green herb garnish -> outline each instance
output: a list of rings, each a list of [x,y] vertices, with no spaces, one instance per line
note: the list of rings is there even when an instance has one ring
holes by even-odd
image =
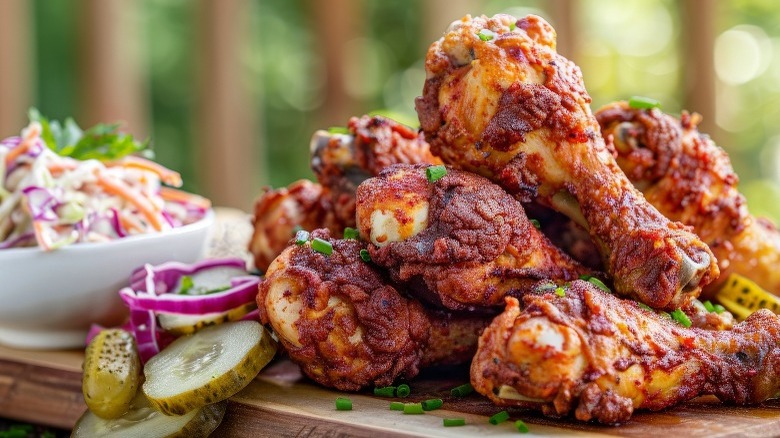
[[[440,179],[446,175],[447,171],[446,167],[443,165],[434,165],[426,168],[426,172],[425,170],[427,180],[432,183]]]
[[[311,243],[311,246],[313,250],[326,255],[331,255],[333,250],[332,244],[324,239],[318,238],[314,238]]]
[[[685,327],[691,327],[692,323],[688,316],[679,308],[670,313],[672,319],[676,321]]]
[[[497,413],[492,416],[488,420],[490,424],[496,425],[505,421],[509,419],[509,415],[507,411],[502,411]]]
[[[478,37],[483,41],[489,41],[493,39],[495,35],[496,34],[492,31],[488,29],[483,29],[478,33]]]
[[[349,227],[345,227],[344,231],[343,232],[343,238],[346,239],[359,239],[359,232],[357,229]]]
[[[660,101],[651,98],[640,96],[632,96],[629,100],[629,107],[635,109],[645,109],[660,108],[661,106]]]
[[[351,410],[352,410],[352,402],[349,398],[340,397],[336,399],[336,410],[342,411]]]
[[[443,426],[446,427],[451,427],[462,426],[466,424],[464,418],[444,418],[443,421]]]
[[[28,112],[30,121],[40,123],[42,128],[41,137],[48,148],[59,155],[81,160],[96,159],[102,161],[116,160],[131,154],[140,154],[152,159],[153,155],[148,140],[141,142],[137,141],[131,135],[118,132],[119,124],[99,124],[83,131],[72,118],[67,118],[63,124],[57,121],[50,121],[35,108],[31,108]]]

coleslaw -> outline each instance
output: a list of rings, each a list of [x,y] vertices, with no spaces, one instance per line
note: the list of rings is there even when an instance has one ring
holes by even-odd
[[[70,118],[64,125],[46,120],[32,109],[29,124],[18,137],[11,137],[0,141],[0,248],[39,247],[47,251],[75,243],[108,241],[136,234],[161,232],[197,221],[203,217],[211,206],[208,199],[177,189],[183,184],[179,174],[139,154],[149,145],[133,140],[131,136],[119,133],[116,125],[98,125],[83,132]]]

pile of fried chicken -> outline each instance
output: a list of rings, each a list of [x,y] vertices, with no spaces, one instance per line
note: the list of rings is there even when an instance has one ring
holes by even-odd
[[[708,312],[698,299],[710,297],[726,273],[740,272],[774,293],[780,292],[780,234],[771,224],[750,215],[726,153],[697,130],[699,115],[683,112],[679,119],[654,108],[634,108],[622,101],[593,112],[578,66],[556,53],[556,31],[539,16],[463,17],[427,50],[425,87],[415,103],[421,126],[419,132],[377,115],[350,119],[347,133],[317,131],[311,141],[311,165],[319,183],[302,180],[280,189],[265,189],[254,206],[254,234],[249,245],[258,269],[265,273],[257,299],[262,322],[272,328],[291,359],[316,383],[352,392],[412,378],[427,366],[470,362],[472,387],[497,405],[538,409],[549,416],[568,416],[612,425],[627,421],[636,409],[659,410],[702,395],[714,395],[723,402],[755,405],[780,392],[780,317],[762,308],[740,323],[727,312]],[[685,312],[692,325],[688,328],[667,316],[669,312]]]

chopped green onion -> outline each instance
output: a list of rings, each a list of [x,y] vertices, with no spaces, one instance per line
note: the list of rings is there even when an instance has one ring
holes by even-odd
[[[541,225],[539,221],[535,219],[530,219],[531,224],[537,229],[540,229],[541,227]]]
[[[663,311],[659,311],[658,314],[666,317],[670,319],[672,319],[672,316],[667,312]]]
[[[333,250],[332,244],[329,242],[320,238],[313,238],[311,245],[312,249],[325,255],[331,255]]]
[[[632,96],[629,100],[629,107],[635,109],[643,109],[660,108],[661,106],[660,101],[651,98],[640,96]]]
[[[565,291],[563,288],[563,287],[558,286],[554,291],[557,296],[561,297],[565,297]]]
[[[410,393],[410,389],[409,385],[405,384],[402,384],[397,387],[396,394],[396,396],[401,397],[407,397]]]
[[[336,410],[342,411],[351,410],[352,410],[352,402],[351,400],[347,398],[340,397],[336,399]]]
[[[674,310],[671,314],[672,319],[676,321],[685,327],[689,327],[692,325],[691,321],[688,317],[682,310],[678,308],[678,309]]]
[[[347,127],[339,126],[332,126],[334,127],[329,127],[327,131],[332,134],[343,134],[347,135],[351,134],[351,133]]]
[[[378,396],[387,397],[392,397],[395,395],[396,387],[392,386],[388,386],[379,388],[381,387],[374,388],[374,395]]]
[[[702,303],[706,310],[711,313],[715,312],[715,308],[711,301],[709,300],[707,300]]]
[[[464,418],[444,418],[443,421],[443,426],[446,427],[450,427],[463,426],[466,424]]]
[[[510,31],[514,31],[516,28],[517,27],[516,22],[512,22],[509,27]]]
[[[296,232],[295,239],[295,243],[298,245],[302,245],[306,243],[309,239],[310,238],[310,234],[308,231],[304,230],[299,230]]]
[[[436,165],[427,167],[425,171],[427,180],[432,183],[442,178],[447,174],[447,168],[443,165]]]
[[[423,410],[428,411],[434,410],[438,409],[442,407],[443,403],[442,399],[431,399],[423,401],[421,403]]]
[[[507,411],[502,411],[497,413],[492,416],[488,420],[490,424],[496,425],[505,421],[509,419],[509,415]]]
[[[404,403],[402,402],[391,402],[390,405],[390,410],[401,411],[405,410],[404,409]]]
[[[521,420],[516,420],[514,424],[517,429],[520,433],[528,433],[529,429],[527,425]]]
[[[346,239],[359,239],[359,232],[357,229],[349,227],[345,227],[344,231],[343,232],[343,238]]]
[[[470,383],[466,383],[466,384],[461,385],[452,389],[451,391],[451,395],[457,397],[463,397],[473,392],[474,389]]]
[[[491,30],[487,29],[482,29],[478,34],[479,38],[483,41],[489,41],[493,39],[495,35]]]
[[[421,404],[422,403],[405,403],[403,409],[403,413],[406,414],[423,414],[424,412],[423,408]]]
[[[643,309],[652,312],[653,310],[652,308],[645,304],[640,302],[637,302],[638,306]]]
[[[581,274],[580,279],[585,280],[601,289],[602,290],[608,293],[612,293],[612,292],[601,280],[596,277],[588,275],[582,275]]]
[[[371,261],[371,257],[367,249],[361,249],[359,253],[360,254],[360,258],[365,262],[369,262]]]
[[[725,310],[726,312],[726,308],[719,304],[716,304],[713,306],[716,313],[719,314],[724,312]]]

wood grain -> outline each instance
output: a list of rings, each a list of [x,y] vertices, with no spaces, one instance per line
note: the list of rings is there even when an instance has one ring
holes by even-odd
[[[406,415],[389,409],[390,399],[377,397],[368,392],[347,394],[315,385],[300,376],[296,366],[284,360],[277,360],[249,385],[230,400],[226,417],[213,436],[246,437],[370,437],[517,437],[518,433],[509,422],[495,426],[487,422],[488,417],[501,410],[476,393],[463,398],[452,397],[448,391],[468,378],[466,368],[444,368],[429,370],[410,382],[412,393],[404,402],[416,402],[431,398],[442,398],[445,408],[420,415]],[[681,406],[662,412],[639,412],[626,424],[614,428],[562,419],[549,419],[529,411],[509,410],[512,419],[523,419],[531,430],[530,436],[608,437],[612,436],[641,437],[663,434],[683,438],[756,437],[780,437],[780,400],[774,400],[755,407],[722,406],[713,398],[700,398]],[[80,351],[23,351],[0,346],[0,415],[10,419],[70,429],[85,409],[81,389],[81,363],[83,356]],[[349,397],[353,402],[353,411],[335,411],[335,399],[340,396]],[[455,428],[442,427],[442,418],[464,417],[468,425]]]

